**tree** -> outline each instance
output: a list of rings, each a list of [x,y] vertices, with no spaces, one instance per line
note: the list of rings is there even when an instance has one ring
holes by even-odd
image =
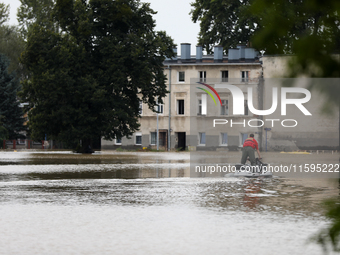
[[[246,16],[253,18],[257,22],[253,32],[247,38],[257,50],[264,50],[266,54],[293,54],[289,66],[288,78],[303,75],[311,77],[336,78],[340,77],[340,2],[336,0],[326,0],[322,1],[312,0],[255,0],[250,2],[236,1],[238,5],[245,3],[245,8],[234,11],[236,18],[230,13],[231,7],[225,8],[225,3],[234,3],[234,1],[225,1],[221,0],[213,1],[196,0],[193,5],[194,9],[192,13],[194,22],[198,19],[202,21],[199,43],[205,41],[211,44],[218,43],[230,37],[234,31],[239,31],[236,24]],[[332,220],[333,224],[318,236],[318,242],[324,243],[330,240],[335,250],[339,250],[340,230],[340,206],[338,200],[329,203],[327,216]],[[326,98],[327,103],[324,109],[330,112],[335,108],[340,110],[340,83],[331,82],[331,86],[310,83],[310,89],[319,90]],[[225,25],[232,28],[224,31],[218,24],[229,18],[233,20]],[[340,133],[340,122],[339,124],[339,135]]]
[[[286,76],[293,77],[304,75],[311,77],[336,78],[340,77],[340,60],[339,56],[340,46],[340,2],[335,0],[326,0],[322,1],[310,0],[291,1],[279,0],[255,0],[251,9],[252,13],[262,17],[262,27],[258,30],[253,39],[254,45],[257,47],[266,49],[268,53],[285,53],[285,49],[287,45],[291,45],[290,50],[294,55],[289,63],[289,72]],[[321,231],[315,239],[319,244],[320,242],[326,250],[329,242],[335,251],[340,251],[340,208],[339,199],[326,201],[327,218],[331,220],[330,226]],[[334,108],[339,110],[340,115],[340,85],[338,81],[336,82],[331,82],[331,87],[326,84],[316,85],[311,82],[310,87],[318,90],[327,98],[327,102],[323,108],[328,112],[332,112]],[[296,26],[302,27],[301,32],[295,34],[292,32]],[[339,147],[340,145],[340,121],[339,123]],[[289,18],[285,19],[288,13]]]
[[[23,70],[19,63],[19,59],[20,55],[23,50],[24,41],[19,32],[15,26],[9,26],[4,23],[8,21],[9,15],[9,6],[2,3],[0,3],[0,53],[5,54],[10,60],[9,73],[15,71],[19,77],[20,76],[23,75]]]
[[[28,31],[33,24],[38,24],[47,28],[52,29],[55,23],[52,18],[55,1],[51,0],[20,0],[21,6],[18,8],[17,19],[19,23],[19,28],[23,36],[26,38]]]
[[[313,77],[340,77],[340,62],[338,57],[334,55],[340,53],[340,2],[333,0],[318,1],[314,0],[256,0],[252,1],[230,0],[197,0],[191,5],[195,8],[191,11],[193,21],[201,21],[200,28],[199,41],[209,53],[214,44],[222,44],[226,50],[240,42],[249,43],[259,51],[265,51],[265,54],[294,54],[287,76],[294,77],[303,74]],[[338,86],[329,86],[328,90],[322,87],[315,87],[329,99],[326,108],[331,109],[330,105],[338,104],[338,95],[340,91]]]
[[[11,139],[15,139],[24,137],[21,132],[25,130],[24,123],[23,113],[22,108],[19,107],[19,102],[17,99],[17,94],[20,89],[20,85],[17,78],[12,74],[8,73],[9,62],[6,56],[0,54],[0,113],[2,125],[0,129],[2,136],[7,134],[7,138]]]
[[[208,53],[211,53],[214,45],[218,44],[223,46],[224,50],[235,47],[240,43],[244,43],[249,42],[252,35],[259,27],[258,21],[256,15],[250,15],[247,11],[250,4],[250,0],[217,0],[213,1],[209,0],[196,0],[191,4],[193,8],[191,12],[192,21],[195,23],[200,21],[200,28],[198,44],[202,45],[204,49],[206,49]]]
[[[253,15],[261,16],[261,28],[254,35],[252,39],[254,46],[266,50],[266,54],[283,53],[293,53],[294,56],[289,63],[289,70],[288,77],[295,77],[303,74],[312,77],[340,77],[340,63],[339,59],[340,47],[340,1],[326,0],[321,2],[302,0],[297,1],[273,0],[255,0],[250,9]],[[327,98],[327,102],[324,106],[324,110],[330,112],[334,106],[339,107],[339,101],[340,87],[335,84],[328,86],[315,86],[311,84],[310,89],[314,88],[322,93]]]
[[[329,227],[323,229],[316,235],[312,238],[312,240],[318,243],[323,247],[325,253],[326,255],[329,251],[329,242],[332,246],[334,251],[339,252],[340,252],[340,207],[338,199],[329,199],[325,201],[324,200],[323,206],[325,207],[326,211],[326,217],[331,220],[332,224],[331,223]]]
[[[4,127],[2,123],[0,125],[0,140],[2,141],[8,138],[8,132],[6,128]],[[0,148],[1,147],[4,145],[0,144]]]
[[[25,71],[22,65],[20,64],[19,59],[22,52],[23,52],[25,43],[23,38],[18,30],[16,26],[1,25],[0,28],[0,53],[6,55],[10,60],[10,64],[8,68],[9,73],[15,72],[18,78],[22,77],[26,75]]]
[[[252,39],[255,47],[265,50],[267,54],[279,54],[292,53],[297,57],[294,59],[295,65],[291,69],[290,77],[299,74],[304,73],[311,77],[340,77],[340,62],[331,55],[340,52],[340,18],[339,13],[340,9],[340,5],[339,1],[327,0],[320,2],[316,1],[298,0],[300,1],[292,0],[288,1],[282,0],[255,0],[249,10],[253,15],[261,17],[261,26],[257,31]]]
[[[41,140],[46,133],[52,139],[75,144],[82,140],[83,150],[90,144],[93,139],[100,137],[111,139],[132,135],[139,127],[139,95],[146,104],[152,109],[156,104],[156,100],[162,101],[167,92],[165,84],[165,76],[163,72],[163,62],[166,56],[173,56],[173,41],[163,32],[154,32],[155,23],[151,15],[155,13],[150,9],[149,4],[142,4],[138,1],[126,0],[115,1],[99,0],[84,1],[58,0],[55,9],[55,17],[60,27],[60,33],[37,24],[33,25],[28,34],[27,45],[22,57],[22,61],[31,74],[31,78],[24,81],[22,94],[23,100],[29,102],[29,125],[33,139]]]
[[[2,24],[9,20],[9,7],[11,6],[7,5],[3,4],[5,3],[0,3],[0,25],[4,25]]]

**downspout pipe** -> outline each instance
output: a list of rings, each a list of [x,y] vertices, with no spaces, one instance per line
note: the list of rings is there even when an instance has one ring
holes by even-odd
[[[171,149],[171,68],[168,64],[169,74],[169,119],[168,136],[168,151],[172,150]]]

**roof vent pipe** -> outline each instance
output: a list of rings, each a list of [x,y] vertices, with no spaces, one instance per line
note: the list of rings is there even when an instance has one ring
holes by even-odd
[[[214,62],[222,62],[223,58],[223,47],[220,45],[216,45],[218,46],[214,46]]]
[[[244,59],[245,57],[245,50],[246,46],[243,44],[239,44],[240,45],[237,45],[238,50],[239,48],[239,55],[240,53],[239,57],[240,59]]]
[[[254,59],[256,57],[256,53],[254,48],[245,48],[245,59]]]
[[[197,45],[196,48],[196,61],[198,62],[202,62],[203,54],[203,49],[202,49],[203,47],[199,45]]]
[[[233,61],[239,60],[239,54],[240,56],[239,51],[241,50],[237,49],[228,49],[228,62]]]
[[[181,60],[190,60],[191,58],[191,54],[190,52],[191,48],[191,44],[189,43],[181,43]]]
[[[166,60],[177,60],[177,48],[175,48],[177,47],[173,48],[174,57],[170,58],[166,57],[165,61]]]

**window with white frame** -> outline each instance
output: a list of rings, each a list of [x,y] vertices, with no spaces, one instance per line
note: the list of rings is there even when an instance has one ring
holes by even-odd
[[[226,146],[228,145],[228,137],[227,133],[221,133],[221,145]]]
[[[115,144],[118,145],[120,145],[122,143],[122,139],[120,138],[116,138],[115,140]]]
[[[201,115],[202,113],[202,99],[198,99],[198,115]]]
[[[150,135],[151,133],[151,137],[150,144],[152,145],[156,145],[157,140],[156,142],[157,138],[157,132],[151,132]]]
[[[137,145],[141,145],[142,143],[142,134],[140,133],[136,133],[135,138],[135,144]]]
[[[183,71],[179,71],[178,74],[178,82],[185,82],[185,72]]]
[[[223,99],[221,100],[222,104],[220,110],[221,108],[221,110],[220,114],[223,115],[229,115],[228,102],[228,100],[227,99]]]
[[[206,143],[206,133],[204,132],[199,132],[199,145],[205,145]]]
[[[249,71],[241,71],[241,82],[248,82],[249,80]]]
[[[206,115],[207,113],[207,94],[202,94],[198,99],[198,115]]]
[[[206,71],[200,71],[199,74],[200,82],[206,82]]]
[[[177,100],[177,114],[180,115],[184,115],[184,99],[181,99]]]
[[[164,105],[162,104],[157,104],[155,108],[156,112],[156,113],[163,114],[164,112]]]
[[[221,81],[224,82],[228,82],[228,71],[226,70],[222,71],[221,72]]]

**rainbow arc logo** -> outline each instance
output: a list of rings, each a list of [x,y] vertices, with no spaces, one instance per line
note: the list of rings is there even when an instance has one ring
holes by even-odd
[[[216,90],[211,86],[202,82],[196,82],[198,83],[205,86],[211,90],[217,97],[222,107],[222,102],[220,97]],[[199,87],[197,87],[197,88],[202,90],[206,92],[213,100],[215,104],[216,105],[217,105],[216,101],[214,97],[210,91],[206,89]]]

